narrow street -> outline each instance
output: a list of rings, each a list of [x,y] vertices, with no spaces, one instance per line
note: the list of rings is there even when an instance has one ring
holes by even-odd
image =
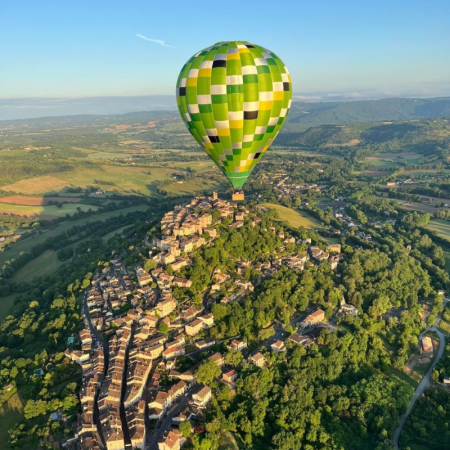
[[[187,396],[183,396],[179,403],[175,403],[165,415],[162,423],[159,428],[154,429],[152,434],[147,433],[147,439],[145,445],[145,450],[158,450],[158,441],[165,431],[171,428],[172,422],[172,418],[181,411],[188,405],[188,400]],[[159,423],[160,421],[156,422]]]
[[[87,292],[85,292],[82,299],[82,312],[91,332],[92,335],[102,344],[104,353],[104,361],[105,365],[104,372],[105,376],[109,366],[109,347],[108,342],[104,340],[102,333],[92,326],[90,319],[89,310],[87,306]],[[93,413],[94,422],[97,426],[97,430],[100,438],[105,445],[105,440],[103,435],[103,431],[100,423],[99,418],[98,400],[99,392],[97,392],[94,402],[94,415]]]
[[[120,400],[120,407],[119,411],[122,424],[122,429],[124,437],[125,448],[131,448],[131,442],[129,430],[128,425],[126,419],[126,414],[124,404],[125,396],[127,385],[127,376],[129,360],[128,361],[130,347],[133,341],[134,329],[132,328],[130,340],[130,344],[127,348],[125,354],[125,360],[123,372],[122,382],[122,386]]]
[[[405,413],[400,419],[399,425],[396,430],[394,434],[394,446],[396,450],[399,450],[398,444],[401,433],[405,423],[413,408],[418,397],[422,394],[425,389],[429,384],[430,378],[434,368],[441,358],[444,352],[445,348],[445,335],[438,330],[437,326],[442,316],[442,312],[441,312],[432,327],[427,327],[426,331],[433,331],[439,336],[440,340],[438,352],[437,356],[424,377],[419,384],[414,393],[412,397]],[[446,298],[443,303],[443,308],[444,310],[446,305],[450,299]]]

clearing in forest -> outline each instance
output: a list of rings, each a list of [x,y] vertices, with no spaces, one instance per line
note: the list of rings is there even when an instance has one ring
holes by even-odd
[[[297,228],[299,227],[310,228],[321,226],[320,222],[309,214],[304,211],[299,211],[280,205],[268,203],[262,203],[261,206],[274,210],[277,212],[280,219],[287,222],[291,226]]]

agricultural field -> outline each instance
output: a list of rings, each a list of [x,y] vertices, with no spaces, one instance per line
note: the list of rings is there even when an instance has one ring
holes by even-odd
[[[5,296],[1,296],[0,299],[0,321],[2,320],[8,315],[9,311],[13,305],[15,299],[18,294],[10,294],[12,295]]]
[[[263,203],[261,206],[271,209],[277,212],[280,220],[285,221],[291,226],[297,228],[301,227],[308,228],[320,227],[321,223],[316,219],[304,211],[291,209],[284,206],[275,204],[267,203]]]
[[[57,257],[57,252],[53,250],[47,250],[42,254],[27,263],[21,268],[12,276],[12,280],[20,283],[21,282],[31,281],[35,277],[37,277],[49,275],[56,271],[63,264]]]
[[[142,167],[136,167],[125,165],[121,166],[104,164],[97,164],[87,167],[81,167],[72,171],[62,172],[53,176],[42,176],[19,181],[9,185],[1,186],[1,190],[25,195],[58,193],[69,187],[79,187],[83,188],[96,187],[107,192],[111,192],[159,197],[156,189],[161,182],[175,181],[172,175],[179,170],[184,171],[189,167],[195,172],[203,173],[208,171],[213,173],[218,172],[214,165],[210,161],[205,159],[205,161],[179,162],[174,161]],[[192,193],[203,187],[194,182],[195,178],[185,181],[185,192]],[[210,184],[214,186],[218,184],[213,179]]]
[[[109,233],[108,233],[101,237],[101,238],[103,242],[107,242],[108,240],[116,235],[121,235],[121,234],[124,230],[130,226],[131,225],[127,225],[122,227],[121,227]]]
[[[0,189],[6,192],[14,192],[18,194],[41,194],[52,193],[61,191],[67,187],[69,187],[69,184],[56,176],[46,175],[39,177],[24,179],[12,184],[1,186]]]
[[[44,197],[40,196],[36,197],[15,195],[15,196],[0,197],[0,203],[19,205],[38,206],[47,205],[52,202],[65,203],[77,203],[82,199],[78,197]]]
[[[424,213],[433,213],[437,210],[436,209],[435,207],[425,203],[413,202],[409,202],[401,200],[397,200],[405,210],[416,211]]]
[[[206,190],[210,192],[224,189],[229,188],[227,180],[222,176],[223,180],[213,180],[205,178],[200,178],[198,177],[187,181],[175,182],[169,185],[164,186],[164,190],[170,195],[191,195],[197,192],[201,193]]]
[[[433,219],[427,224],[426,228],[432,231],[434,231],[440,236],[446,239],[450,240],[450,222],[445,220],[439,219]]]
[[[80,219],[71,221],[66,221],[38,235],[21,240],[17,242],[0,254],[0,265],[3,265],[7,261],[18,257],[21,252],[26,252],[33,247],[44,242],[48,238],[58,235],[77,225],[83,225],[88,222],[101,221],[107,220],[108,218],[134,211],[144,211],[148,209],[147,205],[143,204],[143,205],[134,206],[110,212],[103,213]]]
[[[76,213],[80,210],[85,212],[91,210],[96,212],[98,208],[97,206],[73,203],[67,203],[59,207],[55,205],[37,206],[20,205],[3,203],[0,200],[0,213],[5,214],[12,214],[24,216],[38,216],[44,220],[50,220],[61,217],[65,217],[67,214],[72,215]]]
[[[380,167],[395,167],[401,164],[407,163],[410,164],[420,164],[424,158],[424,154],[423,153],[407,151],[397,151],[399,152],[385,153],[381,153],[375,156],[366,157],[366,161],[370,162],[373,166]]]
[[[17,393],[14,393],[0,408],[0,444],[1,448],[3,448],[3,443],[7,442],[9,438],[8,430],[16,424],[21,422],[23,418],[23,405]]]

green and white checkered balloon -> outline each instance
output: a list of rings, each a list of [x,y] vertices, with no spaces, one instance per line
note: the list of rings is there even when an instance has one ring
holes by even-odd
[[[284,63],[272,52],[260,46],[243,41],[228,41],[217,43],[195,54],[183,67],[178,78],[176,93],[178,107],[182,118],[193,136],[229,180],[234,188],[241,188],[259,160],[273,142],[285,121],[291,105],[292,93],[291,77]]]

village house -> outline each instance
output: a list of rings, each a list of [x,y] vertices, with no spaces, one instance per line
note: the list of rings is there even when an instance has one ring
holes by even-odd
[[[177,345],[169,348],[166,348],[162,353],[162,355],[163,359],[167,360],[168,359],[172,359],[185,354],[185,347],[181,345]]]
[[[285,343],[279,340],[271,344],[271,350],[277,353],[286,351]]]
[[[308,328],[316,325],[319,323],[323,323],[325,320],[325,312],[321,309],[319,309],[314,312],[306,317],[300,324],[302,328]]]
[[[92,337],[90,332],[88,329],[84,329],[79,332],[79,336],[82,346],[86,345],[90,347],[92,344]]]
[[[323,252],[320,248],[315,246],[311,246],[310,249],[309,248],[312,257],[317,259]]]
[[[171,263],[171,266],[174,271],[178,271],[182,268],[188,265],[191,265],[192,263],[191,259],[189,258],[178,258],[175,262]]]
[[[195,319],[195,320],[185,325],[185,330],[186,334],[190,336],[194,336],[198,334],[204,327],[204,323],[203,321],[199,319]]]
[[[423,352],[428,353],[433,352],[433,346],[431,338],[428,336],[424,336],[422,339],[422,348]]]
[[[254,355],[249,357],[249,361],[256,366],[260,368],[263,368],[266,364],[267,362],[264,356],[259,352]]]
[[[227,369],[223,371],[221,381],[228,383],[234,383],[238,376],[238,372],[234,369]]]
[[[195,342],[195,344],[196,348],[201,349],[209,348],[210,347],[215,344],[215,340],[211,338],[207,340],[202,340]]]
[[[184,443],[185,439],[181,434],[179,430],[170,430],[165,432],[158,442],[158,450],[179,450]]]
[[[179,277],[175,277],[173,280],[173,285],[178,287],[187,288],[191,287],[192,283],[192,281],[184,278]]]
[[[136,405],[126,411],[126,419],[129,431],[130,437],[131,442],[133,449],[137,448],[141,450],[144,450],[145,438],[146,432],[144,415],[146,403],[143,399]]]
[[[238,350],[240,351],[248,347],[246,342],[241,340],[234,339],[227,345],[227,349],[232,350]]]
[[[192,420],[198,417],[198,413],[199,413],[198,409],[194,406],[192,405],[188,405],[180,412],[172,417],[172,423],[179,425],[181,422],[188,421]]]
[[[160,254],[160,263],[166,266],[176,261],[176,257],[179,256],[169,252],[165,252]]]
[[[151,276],[147,273],[143,273],[143,274],[137,276],[138,280],[138,283],[140,287],[143,287],[149,284],[153,281]]]
[[[213,326],[214,324],[214,318],[212,313],[210,313],[198,317],[198,319],[202,321],[204,325],[205,328],[208,328]]]
[[[347,315],[351,315],[356,317],[358,315],[358,311],[356,307],[352,305],[346,303],[344,298],[342,298],[340,302],[340,308],[338,312],[338,314],[346,316]]]
[[[313,342],[313,340],[307,336],[303,336],[299,334],[295,333],[296,334],[292,334],[289,338],[289,342],[290,341],[298,345],[300,345],[304,347],[304,348],[308,348]]]
[[[329,258],[328,263],[331,270],[336,270],[339,262],[339,259],[335,256],[333,256]]]
[[[206,405],[210,400],[212,395],[212,393],[211,389],[207,386],[200,386],[194,394],[193,392],[192,399],[194,405],[198,407],[202,407]]]
[[[149,402],[148,407],[149,405],[149,412],[148,416],[150,420],[155,419],[159,419],[163,413],[170,405],[169,393],[162,391],[158,391],[153,401]]]
[[[217,236],[217,230],[214,228],[204,228],[203,232],[206,233],[208,233],[211,238],[216,238]]]
[[[192,306],[187,309],[183,310],[180,315],[183,321],[184,320],[185,322],[189,322],[195,319],[196,316],[201,313],[202,310],[198,310],[195,306]]]
[[[224,358],[222,354],[218,352],[215,353],[207,359],[214,362],[220,367],[222,367],[224,364]]]
[[[187,386],[185,382],[181,380],[180,380],[169,389],[168,394],[169,394],[170,402],[173,403],[175,399],[182,395],[186,392],[186,388]]]
[[[341,245],[339,244],[330,244],[326,246],[326,251],[330,253],[341,253]]]
[[[158,313],[158,315],[162,318],[168,316],[176,307],[176,300],[172,298],[168,298],[168,299],[162,301],[157,304],[156,309]]]

